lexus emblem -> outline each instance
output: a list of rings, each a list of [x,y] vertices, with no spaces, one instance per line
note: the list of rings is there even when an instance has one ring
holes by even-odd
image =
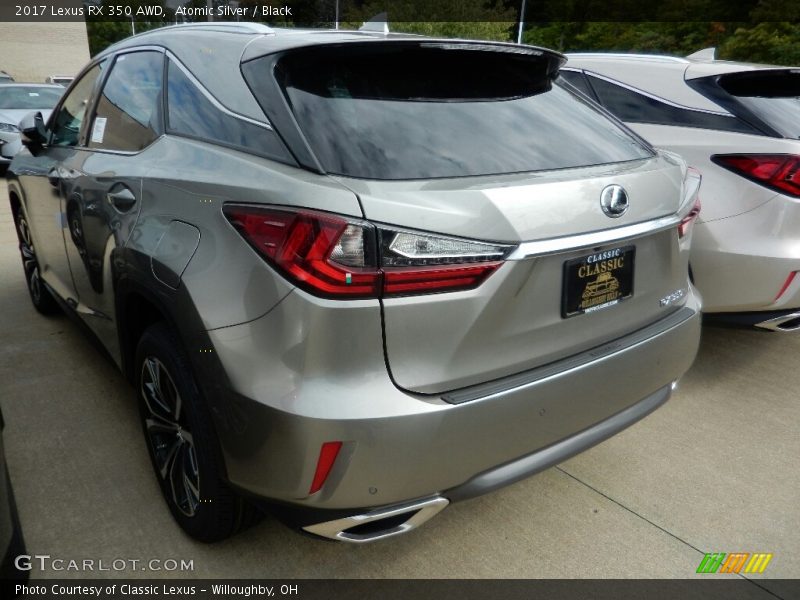
[[[603,212],[608,216],[612,218],[617,218],[623,215],[627,210],[629,206],[629,201],[627,193],[621,186],[615,184],[605,187],[601,194],[600,202]]]

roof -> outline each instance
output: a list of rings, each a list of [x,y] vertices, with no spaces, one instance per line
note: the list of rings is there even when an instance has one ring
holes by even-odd
[[[275,28],[258,23],[236,22],[208,22],[169,26],[144,32],[116,43],[96,56],[96,61],[123,49],[145,46],[163,47],[175,56],[208,90],[220,102],[227,108],[246,117],[263,121],[264,113],[238,72],[229,66],[235,64],[285,50],[321,44],[332,44],[371,41],[400,40],[448,43],[463,43],[467,41],[444,38],[431,38],[412,34],[326,29]],[[469,40],[470,43],[506,49],[521,49],[521,45],[506,43]],[[524,46],[526,52],[533,52],[551,56],[561,61],[563,55],[547,49]],[[221,63],[227,68],[219,68]]]

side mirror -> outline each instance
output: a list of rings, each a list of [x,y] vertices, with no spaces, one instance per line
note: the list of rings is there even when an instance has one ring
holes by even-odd
[[[19,128],[21,132],[21,142],[34,154],[43,148],[47,144],[48,136],[43,117],[41,112],[30,113],[23,118],[19,124]]]

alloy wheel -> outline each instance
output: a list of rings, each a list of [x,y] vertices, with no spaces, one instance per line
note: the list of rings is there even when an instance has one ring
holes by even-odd
[[[30,230],[24,217],[20,216],[18,220],[18,227],[21,243],[21,250],[24,270],[34,302],[40,302],[42,291],[38,265],[31,235]]]
[[[193,437],[188,425],[180,394],[170,374],[162,362],[157,357],[147,356],[143,362],[141,377],[140,391],[146,408],[145,425],[148,439],[159,475],[169,489],[175,506],[186,516],[193,518],[200,503],[200,482],[198,461]]]

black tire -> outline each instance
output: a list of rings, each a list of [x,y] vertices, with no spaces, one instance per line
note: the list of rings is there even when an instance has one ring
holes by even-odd
[[[44,315],[52,315],[60,312],[60,307],[47,288],[40,276],[40,269],[27,220],[19,209],[15,220],[20,246],[20,250],[26,282],[32,304],[38,312]]]
[[[256,521],[259,515],[255,508],[228,488],[223,479],[222,457],[207,407],[193,376],[185,353],[171,329],[163,322],[147,328],[139,341],[136,353],[136,387],[146,445],[163,495],[175,520],[190,537],[203,542],[216,542],[224,539]]]

